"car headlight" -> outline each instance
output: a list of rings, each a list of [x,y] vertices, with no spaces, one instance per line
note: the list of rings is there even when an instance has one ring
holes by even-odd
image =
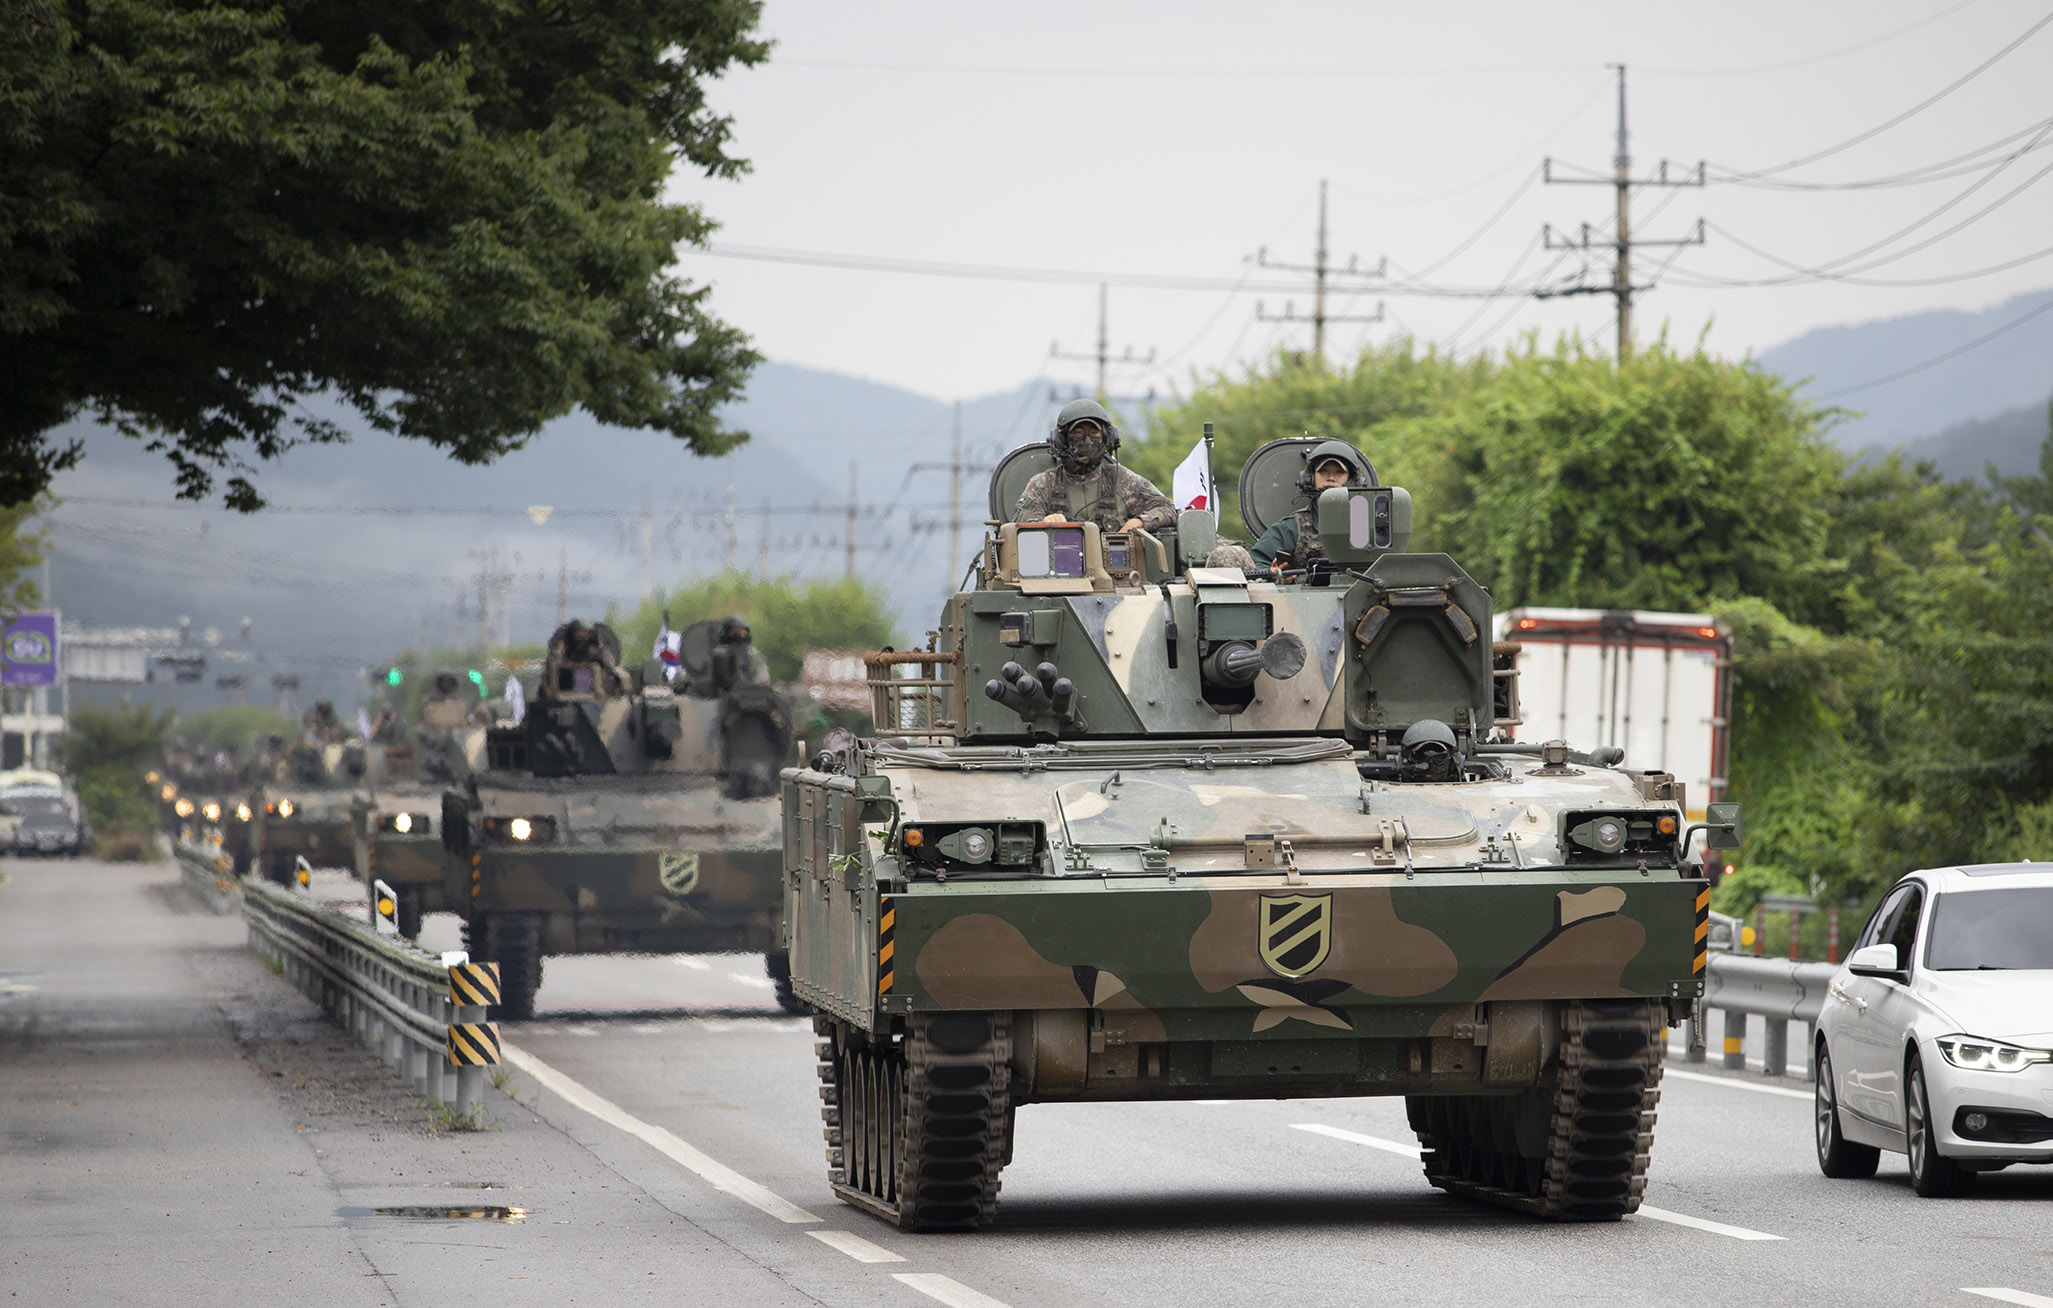
[[[412,815],[407,813],[401,813],[393,816],[392,823],[393,830],[401,834],[408,834],[412,829]]]
[[[1935,1042],[1948,1062],[1962,1069],[1984,1071],[2015,1072],[2035,1064],[2053,1062],[2053,1050],[2032,1049],[1957,1033],[1940,1037]]]
[[[508,833],[516,840],[524,841],[530,839],[533,833],[533,824],[529,819],[521,817],[515,817],[508,824]]]
[[[279,801],[277,805],[278,815],[285,818],[290,818],[296,810],[296,806],[291,799],[287,798]]]
[[[427,815],[407,812],[382,815],[378,820],[379,827],[401,835],[417,834],[427,835],[432,833],[432,823]]]

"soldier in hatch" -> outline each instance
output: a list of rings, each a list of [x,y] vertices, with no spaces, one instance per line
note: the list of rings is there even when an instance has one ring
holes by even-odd
[[[348,738],[348,729],[341,720],[332,702],[322,698],[302,717],[306,743],[317,746],[342,742]]]
[[[731,615],[722,622],[718,640],[711,656],[711,677],[715,694],[722,694],[735,685],[749,683],[768,684],[770,679],[766,665],[752,647],[752,634],[747,620],[739,615]]]
[[[537,690],[538,699],[564,692],[591,691],[602,695],[626,692],[630,684],[628,675],[619,665],[619,641],[612,629],[604,622],[591,624],[574,619],[561,626],[553,633],[548,647],[543,676]],[[588,684],[578,675],[590,671]]]
[[[1358,452],[1342,441],[1325,441],[1314,447],[1307,457],[1307,473],[1299,478],[1298,487],[1305,501],[1293,513],[1274,520],[1250,551],[1256,565],[1278,573],[1288,568],[1304,568],[1327,558],[1313,516],[1318,493],[1331,488],[1369,484],[1369,475]]]
[[[1018,503],[1014,520],[1020,523],[1094,522],[1104,533],[1136,530],[1159,531],[1175,523],[1176,511],[1172,502],[1142,476],[1123,467],[1109,456],[1119,445],[1117,430],[1104,408],[1094,400],[1078,399],[1062,408],[1048,442],[1055,454],[1056,466],[1029,479]]]

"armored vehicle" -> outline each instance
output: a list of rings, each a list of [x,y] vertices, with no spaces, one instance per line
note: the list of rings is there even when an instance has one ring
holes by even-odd
[[[282,885],[292,881],[297,860],[303,856],[311,867],[348,867],[353,855],[351,811],[355,787],[361,783],[369,765],[364,741],[350,736],[328,701],[322,700],[306,714],[301,737],[292,743],[270,739],[260,760],[260,781],[246,801],[252,813],[248,822],[247,855],[266,879]]]
[[[830,1179],[844,1200],[910,1229],[971,1228],[991,1221],[1021,1105],[1099,1100],[1404,1095],[1431,1185],[1553,1219],[1612,1219],[1636,1209],[1646,1180],[1664,1033],[1701,995],[1708,888],[1682,789],[1669,774],[1624,769],[1618,754],[1507,739],[1516,711],[1515,650],[1491,643],[1491,598],[1448,554],[1408,552],[1412,503],[1361,458],[1350,484],[1316,491],[1302,474],[1314,441],[1280,441],[1256,451],[1240,475],[1242,514],[1257,534],[1281,514],[1302,511],[1295,575],[1217,567],[1211,516],[1187,511],[1165,536],[1104,534],[1094,524],[1003,524],[986,538],[972,588],[952,598],[925,650],[869,655],[878,735],[783,774],[788,940],[795,993],[815,1009]],[[1001,521],[1043,452],[1027,446],[995,471],[990,514]],[[1736,841],[1737,810],[1716,807],[1712,846]]]
[[[487,732],[484,767],[444,793],[440,817],[446,858],[444,901],[465,917],[472,956],[501,964],[502,1016],[530,1016],[546,955],[623,952],[764,952],[774,981],[786,986],[779,940],[782,883],[778,838],[777,775],[793,758],[790,706],[765,683],[754,651],[718,640],[719,623],[695,624],[682,632],[675,681],[657,658],[636,670],[622,667],[618,639],[606,625],[572,622],[555,632],[537,690],[518,725]]]
[[[418,936],[424,912],[454,909],[446,893],[445,853],[439,830],[443,794],[451,785],[460,785],[482,762],[489,710],[482,683],[446,670],[437,672],[428,683],[412,723],[406,725],[397,704],[383,709],[372,730],[366,786],[353,797],[351,816],[356,871],[374,901],[376,881],[382,880],[393,889],[398,930],[409,939]]]

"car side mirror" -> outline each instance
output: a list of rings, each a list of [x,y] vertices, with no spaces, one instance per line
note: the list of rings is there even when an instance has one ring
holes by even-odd
[[[1897,948],[1894,944],[1879,943],[1862,947],[1854,951],[1847,959],[1847,967],[1854,975],[1893,978],[1901,976]]]

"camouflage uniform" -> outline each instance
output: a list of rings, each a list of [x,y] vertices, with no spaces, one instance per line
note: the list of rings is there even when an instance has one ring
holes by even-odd
[[[1174,524],[1176,513],[1174,503],[1143,477],[1106,458],[1089,473],[1077,475],[1061,465],[1032,477],[1022,493],[1015,514],[1015,522],[1034,522],[1058,512],[1071,521],[1096,523],[1102,532],[1117,532],[1129,518],[1139,518],[1143,529],[1155,533]]]
[[[1270,567],[1278,555],[1287,556],[1291,566],[1304,567],[1312,560],[1325,558],[1323,545],[1314,520],[1311,506],[1307,505],[1272,523],[1250,550],[1257,565],[1264,568]]]

